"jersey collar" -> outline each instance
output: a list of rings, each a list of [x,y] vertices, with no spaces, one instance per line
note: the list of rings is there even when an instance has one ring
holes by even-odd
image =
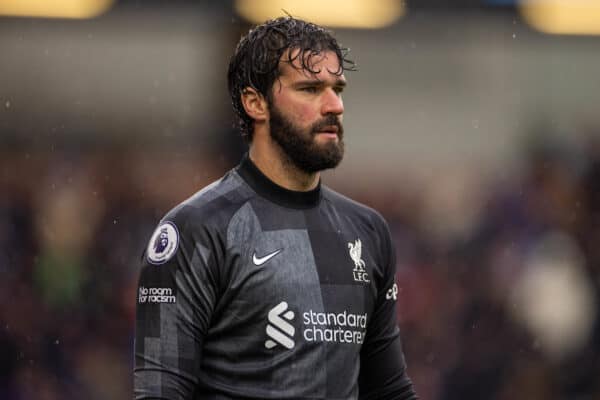
[[[265,176],[252,161],[246,152],[236,170],[239,175],[261,196],[275,203],[289,208],[304,209],[315,207],[318,204],[321,197],[321,183],[320,181],[315,189],[308,191],[295,191],[287,189],[278,185]]]

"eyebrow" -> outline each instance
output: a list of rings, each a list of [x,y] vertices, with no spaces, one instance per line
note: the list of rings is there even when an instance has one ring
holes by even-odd
[[[313,80],[304,80],[296,82],[292,85],[295,87],[310,86],[321,86],[325,85],[325,82],[321,80],[315,80],[317,79]],[[343,87],[347,86],[347,82],[346,81],[341,79],[337,79],[333,85],[333,86],[338,87]]]

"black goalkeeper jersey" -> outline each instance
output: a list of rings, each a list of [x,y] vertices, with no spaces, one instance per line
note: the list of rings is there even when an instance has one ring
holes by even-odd
[[[387,225],[378,213],[339,194],[323,185],[310,192],[290,191],[274,184],[246,156],[238,167],[169,212],[159,224],[148,244],[139,280],[136,323],[134,385],[135,399],[412,399],[416,398],[406,372],[396,320],[395,257]]]

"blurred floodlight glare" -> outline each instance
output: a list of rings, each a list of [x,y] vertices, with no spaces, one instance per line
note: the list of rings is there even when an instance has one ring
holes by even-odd
[[[27,17],[54,18],[81,19],[93,18],[98,16],[109,10],[115,0],[18,0],[0,0],[0,15],[8,16]]]
[[[551,34],[576,35],[600,35],[600,0],[525,0],[520,3],[519,9],[521,14],[528,24],[541,32]]]
[[[315,0],[236,0],[235,7],[238,14],[254,23],[261,23],[268,19],[286,15],[288,13],[295,17],[305,19],[318,24],[330,27],[370,29],[381,28],[392,24],[405,14],[405,6],[402,0]]]

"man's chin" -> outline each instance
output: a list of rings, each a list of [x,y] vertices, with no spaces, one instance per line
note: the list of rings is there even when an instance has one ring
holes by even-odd
[[[342,159],[344,152],[344,143],[338,138],[334,139],[329,139],[327,140],[319,146],[321,149],[323,154],[326,154],[326,157],[337,158]]]
[[[318,151],[316,148],[313,154],[314,154],[310,163],[312,172],[316,172],[337,167],[343,158],[344,151],[343,146],[341,143],[331,141],[322,146],[318,146]]]
[[[331,141],[329,143],[321,145],[314,142],[309,151],[305,152],[288,153],[288,157],[297,168],[307,173],[314,173],[337,167],[343,158],[343,146],[339,143]]]

